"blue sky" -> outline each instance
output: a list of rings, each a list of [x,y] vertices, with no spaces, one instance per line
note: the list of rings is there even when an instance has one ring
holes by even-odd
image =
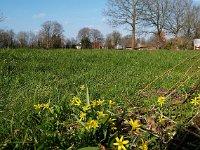
[[[5,21],[0,23],[0,28],[7,29],[12,29],[16,32],[23,31],[32,31],[37,32],[40,28],[42,23],[48,20],[57,21],[63,25],[65,32],[65,36],[69,38],[72,37],[76,37],[79,30],[84,27],[89,27],[93,28],[98,29],[105,35],[109,33],[113,30],[119,30],[124,35],[128,33],[128,31],[122,29],[114,29],[108,25],[106,23],[105,17],[101,14],[106,5],[106,0],[0,0],[0,13],[6,17]],[[195,0],[196,3],[200,3],[200,0]]]
[[[101,14],[106,4],[106,0],[0,0],[0,13],[7,18],[5,21],[0,23],[0,28],[7,29],[12,29],[16,32],[23,31],[32,31],[37,32],[40,28],[42,23],[48,20],[57,21],[64,27],[65,33],[64,33],[66,37],[76,37],[79,30],[84,27],[89,27],[99,29],[104,35],[111,32],[117,29],[111,29],[113,28],[106,24],[105,17]]]

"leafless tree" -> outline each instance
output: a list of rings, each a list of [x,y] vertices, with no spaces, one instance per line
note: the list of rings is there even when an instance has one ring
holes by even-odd
[[[168,13],[167,13],[169,10],[169,0],[143,0],[144,8],[143,6],[144,10],[142,14],[142,17],[145,23],[145,25],[150,27],[154,28],[154,32],[155,30],[157,31],[153,33],[156,34],[157,34],[158,39],[157,44],[158,42],[157,47],[159,48],[161,47],[161,43],[162,39],[161,35],[163,32],[164,28],[166,24],[166,20],[168,19]]]
[[[13,48],[15,39],[15,34],[13,30],[6,30],[8,31],[1,30],[0,33],[0,43],[1,47],[7,48],[10,49],[8,48]]]
[[[2,15],[0,15],[0,22],[4,21],[5,17]]]
[[[192,0],[188,0],[186,7],[186,13],[185,17],[183,30],[184,34],[184,35],[187,39],[191,39],[190,40],[194,38],[195,34],[195,33],[199,27],[200,18],[199,13],[200,15],[200,6],[194,6]]]
[[[135,45],[136,26],[139,22],[140,24],[140,17],[139,17],[142,11],[142,6],[143,8],[142,1],[140,0],[107,0],[107,8],[108,9],[104,10],[104,15],[108,17],[108,22],[112,25],[114,26],[127,25],[131,28],[132,34],[132,49],[134,49]]]
[[[109,34],[106,36],[105,43],[105,48],[110,49],[111,49],[115,47],[112,45],[112,36],[113,35]]]
[[[186,12],[186,11],[185,7],[186,9],[187,0],[170,0],[169,3],[169,7],[167,12],[167,16],[166,23],[164,25],[165,30],[171,34],[172,34],[175,36],[176,40],[180,35],[181,30],[183,29]]]
[[[117,44],[122,44],[120,43],[122,38],[121,33],[117,31],[113,31],[111,34],[113,46],[114,45],[116,48]]]
[[[111,49],[111,48],[115,48],[117,45],[118,44],[122,44],[121,41],[122,43],[122,38],[121,33],[117,31],[113,31],[113,32],[107,35],[106,38],[105,43],[105,47]]]
[[[19,40],[20,47],[24,47],[23,48],[28,46],[28,37],[29,39],[27,32],[24,32],[22,31],[18,33],[17,36],[18,42]]]
[[[31,48],[38,48],[38,35],[35,33],[31,31],[29,32],[27,32],[29,38],[28,39],[28,46]]]
[[[98,29],[90,29],[90,38],[92,42],[96,42],[103,43],[103,38],[104,40],[103,35]]]
[[[104,37],[103,39],[103,34],[97,29],[87,28],[89,27],[85,27],[79,30],[77,38],[79,42],[83,39],[85,38],[89,38],[90,42],[95,43],[95,42],[102,43],[103,43]]]
[[[81,29],[80,29],[78,33],[77,39],[79,42],[83,39],[82,38],[88,37],[89,39],[90,35],[90,28],[86,27],[85,27]]]
[[[41,28],[40,34],[42,37],[42,42],[47,49],[50,48],[55,47],[59,47],[62,41],[63,35],[63,27],[58,22],[54,21],[47,21],[42,24],[42,30]]]

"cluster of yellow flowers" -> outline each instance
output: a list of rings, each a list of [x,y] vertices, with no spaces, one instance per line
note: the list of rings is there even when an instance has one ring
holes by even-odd
[[[50,104],[48,103],[44,104],[38,104],[34,105],[34,107],[36,110],[44,108],[42,109],[49,109]]]
[[[105,113],[106,108],[110,108],[116,103],[111,100],[92,100],[90,103],[92,104],[85,104],[84,101],[80,101],[82,100],[78,97],[74,96],[70,101],[71,106],[75,106],[76,107],[79,113],[79,120],[82,121],[88,131],[91,129],[94,129],[99,128],[101,120],[102,119],[107,115],[109,115]],[[81,90],[83,90],[85,89],[84,85],[82,85],[80,86]]]
[[[97,120],[90,120],[86,123],[86,127],[88,131],[89,130],[93,128],[94,129],[98,128],[99,126],[99,124]]]

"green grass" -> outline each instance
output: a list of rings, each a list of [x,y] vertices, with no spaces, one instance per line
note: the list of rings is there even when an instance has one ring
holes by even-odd
[[[0,132],[7,132],[8,125],[12,125],[11,120],[16,121],[15,128],[20,125],[20,121],[32,108],[35,103],[51,102],[55,104],[71,98],[72,96],[76,94],[76,89],[83,84],[88,85],[91,99],[112,99],[122,105],[127,102],[135,101],[138,96],[138,91],[145,88],[144,95],[151,96],[152,92],[156,96],[160,96],[158,91],[168,91],[171,87],[177,88],[181,91],[182,89],[186,90],[191,89],[199,78],[199,61],[200,51],[169,51],[165,50],[155,51],[128,51],[106,50],[48,50],[20,49],[10,50],[0,49],[0,108],[2,112],[0,114],[1,118]],[[168,70],[172,68],[187,58],[189,59],[175,68],[167,74],[163,74]],[[183,81],[189,77],[191,77],[180,87],[174,85],[178,82]],[[147,85],[161,75],[163,76],[148,86]],[[198,57],[191,58],[192,57],[198,55]]]
[[[35,101],[48,101],[49,99],[55,103],[60,101],[65,94],[68,98],[75,92],[73,87],[78,87],[82,84],[87,84],[90,92],[93,99],[97,99],[99,98],[104,99],[124,100],[125,98],[133,99],[137,91],[142,89],[149,83],[169,69],[173,67],[186,58],[199,54],[199,51],[119,51],[111,50],[113,51],[103,50],[31,50],[25,49],[23,50],[18,49],[14,50],[0,50],[0,71],[1,101],[7,104],[7,110],[10,110],[10,106],[17,111],[21,109],[15,107],[19,107],[28,106]],[[174,85],[178,81],[182,80],[185,72],[199,57],[197,57],[181,65],[169,74],[163,77],[151,85],[147,90],[162,89],[168,89]],[[191,82],[192,81],[185,85],[190,86]],[[198,66],[199,62],[196,62],[196,67]],[[187,75],[193,74],[190,71]]]

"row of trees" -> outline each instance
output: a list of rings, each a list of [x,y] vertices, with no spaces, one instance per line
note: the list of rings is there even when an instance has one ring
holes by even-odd
[[[57,48],[64,47],[64,43],[63,28],[58,22],[54,21],[46,21],[46,22],[42,24],[40,31],[37,33],[30,32],[26,32],[22,31],[16,34],[15,34],[13,30],[0,30],[0,47],[8,48],[23,47],[37,48],[41,47],[46,48]]]
[[[47,48],[45,49],[54,48],[76,48],[76,47],[79,43],[83,49],[86,48],[99,48],[104,47],[108,49],[116,48],[119,44],[124,46],[125,47],[131,47],[131,35],[127,35],[123,37],[121,33],[117,31],[113,31],[113,32],[109,34],[104,38],[102,34],[99,30],[95,29],[92,29],[85,27],[79,30],[78,34],[77,39],[71,38],[72,39],[66,38],[64,37],[63,33],[63,29],[61,25],[57,22],[52,21],[48,21],[43,24],[42,25],[40,30],[38,33],[30,32],[32,31],[26,32],[23,31],[16,33],[12,30],[0,30],[0,48]],[[143,44],[147,44],[149,40],[147,41],[146,42],[144,38],[142,39],[137,39],[138,43],[142,43],[140,42],[143,41]]]
[[[190,41],[194,38],[199,38],[200,36],[200,6],[195,6],[192,0],[107,0],[107,7],[104,12],[104,15],[108,17],[108,21],[111,25],[116,26],[125,25],[129,26],[132,33],[132,48],[136,47],[136,34],[140,34],[143,32],[149,32],[154,34],[157,38],[157,46],[159,49],[162,45],[162,37],[163,33],[167,33],[173,35],[176,40],[183,37],[189,41]]]
[[[82,48],[99,48],[105,46],[103,47],[110,48],[116,48],[117,44],[119,44],[130,47],[130,40],[131,42],[130,35],[123,37],[122,37],[121,33],[117,31],[114,31],[106,36],[106,38],[104,38],[103,34],[97,29],[96,29],[85,27],[79,30],[78,34],[76,39],[72,38],[71,39],[67,38],[65,38],[63,34],[64,30],[62,26],[62,25],[55,21],[45,21],[41,26],[41,28],[38,33],[31,32],[31,31],[27,32],[23,31],[16,33],[12,30],[5,30],[1,29],[0,32],[0,47],[5,48],[26,48],[24,47],[33,48],[48,48],[46,49],[53,48],[75,48],[77,44],[81,44]]]
[[[142,38],[143,43],[158,48],[174,45],[180,47],[186,47],[191,46],[191,41],[195,38],[200,38],[200,6],[195,6],[192,0],[107,0],[107,7],[104,12],[104,15],[108,17],[108,21],[111,25],[116,26],[122,25],[128,27],[132,34],[122,37],[119,32],[115,31],[107,35],[105,39],[102,34],[99,30],[86,27],[79,30],[78,35],[76,41],[74,38],[70,39],[66,39],[63,34],[64,31],[62,25],[55,21],[47,21],[42,24],[40,30],[37,34],[32,32],[20,32],[15,34],[13,30],[0,30],[0,47],[5,47],[9,48],[16,47],[20,47],[65,48],[74,48],[77,43],[80,43],[83,48],[94,48],[100,45],[104,46],[107,48],[115,48],[118,44],[122,44],[126,47],[132,47],[133,49],[137,47],[137,42],[142,40],[140,39],[136,38],[141,36],[144,33],[152,34],[148,40],[146,38],[147,42]],[[174,37],[172,40],[166,40],[166,34]],[[0,17],[0,22],[4,20],[4,17]],[[181,46],[179,45],[181,42]]]

